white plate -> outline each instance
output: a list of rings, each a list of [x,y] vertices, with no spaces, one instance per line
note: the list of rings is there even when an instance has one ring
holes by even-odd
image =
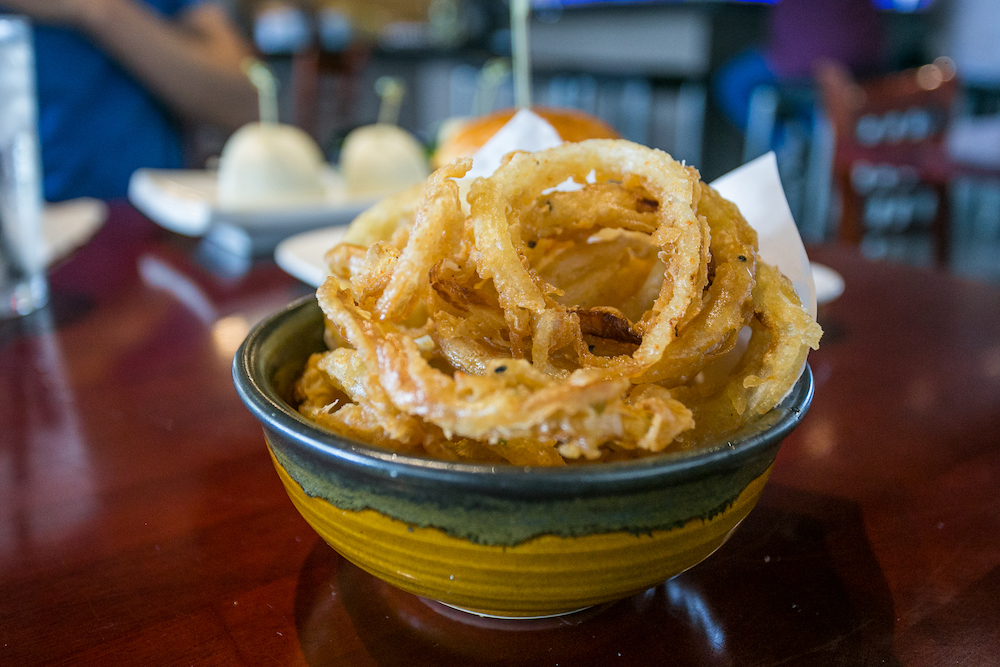
[[[347,230],[346,226],[309,231],[293,236],[279,243],[275,251],[275,260],[279,267],[294,277],[314,287],[319,287],[329,274],[324,257],[325,252],[341,241]]]
[[[837,272],[831,268],[815,262],[811,262],[811,268],[815,285],[816,293],[816,299],[818,304],[828,303],[839,297],[844,292],[845,284],[843,277]]]
[[[172,231],[191,236],[211,235],[216,226],[240,231],[248,237],[245,247],[255,251],[270,251],[282,239],[300,232],[328,226],[346,224],[376,201],[371,197],[354,197],[345,192],[339,175],[331,166],[325,174],[327,192],[325,197],[292,207],[245,210],[223,210],[216,205],[217,172],[204,170],[169,170],[141,169],[134,172],[130,180],[128,196],[133,205],[156,223]]]
[[[94,198],[80,198],[62,202],[45,205],[42,220],[43,236],[46,245],[45,252],[46,265],[50,266],[62,259],[84,244],[100,229],[107,217],[107,208],[104,202]]]

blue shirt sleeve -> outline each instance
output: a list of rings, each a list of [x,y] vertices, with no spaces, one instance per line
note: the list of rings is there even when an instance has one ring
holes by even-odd
[[[131,173],[140,167],[179,168],[185,164],[179,123],[157,99],[115,61],[82,35],[72,30],[39,25],[34,30],[39,110],[39,130],[42,147],[44,195],[49,202],[84,196],[112,199],[125,197]],[[204,0],[145,0],[146,4],[166,17],[173,17],[200,4]]]

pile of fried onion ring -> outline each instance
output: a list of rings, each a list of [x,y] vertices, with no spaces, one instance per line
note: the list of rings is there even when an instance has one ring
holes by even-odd
[[[579,461],[610,461],[710,445],[772,409],[796,382],[810,348],[817,349],[822,331],[780,271],[758,259],[757,235],[734,206],[666,153],[623,140],[587,140],[533,153],[511,152],[493,175],[472,181],[464,207],[458,182],[471,168],[471,158],[460,158],[434,172],[423,185],[385,199],[354,220],[342,243],[326,252],[331,275],[316,293],[325,316],[328,351],[312,355],[294,389],[299,412],[311,420],[345,437],[410,454],[457,461],[508,462],[517,465],[559,465]]]

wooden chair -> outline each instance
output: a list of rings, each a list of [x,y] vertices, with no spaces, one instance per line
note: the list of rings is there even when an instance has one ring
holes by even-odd
[[[865,204],[892,187],[908,189],[909,193],[933,193],[936,205],[924,196],[922,209],[929,212],[929,227],[933,236],[935,258],[939,264],[947,264],[950,256],[950,228],[948,198],[948,185],[952,175],[945,139],[958,87],[954,72],[945,60],[862,82],[855,81],[844,67],[836,63],[824,62],[817,69],[817,80],[834,135],[833,181],[842,201],[838,235],[842,241],[858,245],[866,233]]]

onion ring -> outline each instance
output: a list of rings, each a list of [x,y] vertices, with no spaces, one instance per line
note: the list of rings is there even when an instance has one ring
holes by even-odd
[[[458,180],[468,172],[470,160],[459,160],[434,172],[419,193],[411,189],[366,211],[352,225],[349,240],[326,253],[332,274],[316,293],[325,317],[325,339],[331,351],[311,357],[295,389],[300,413],[343,436],[398,450],[458,461],[506,461],[519,465],[562,465],[569,459],[612,460],[712,443],[773,408],[790,389],[822,332],[779,271],[758,259],[756,234],[733,205],[666,154],[624,141],[592,140],[529,154],[510,153],[494,175],[474,181],[469,192],[470,214],[463,211]],[[742,329],[750,332],[745,352],[733,352]],[[569,192],[560,186],[568,179],[587,184]]]
[[[701,292],[707,272],[708,240],[707,227],[695,212],[698,177],[694,170],[683,167],[661,151],[620,140],[588,140],[533,153],[512,153],[491,178],[475,180],[469,194],[479,276],[493,280],[512,335],[528,337],[539,315],[553,306],[537,276],[523,264],[524,244],[520,237],[515,212],[534,200],[538,192],[558,185],[568,178],[583,182],[592,171],[598,182],[639,178],[659,203],[656,213],[658,223],[651,236],[652,243],[662,250],[666,267],[660,290],[651,310],[651,317],[640,324],[643,332],[642,342],[628,360],[618,359],[606,364],[616,366],[615,373],[637,375],[657,362],[677,333],[677,327]]]
[[[581,368],[564,381],[556,381],[522,359],[498,360],[485,375],[447,374],[428,365],[412,338],[377,324],[355,305],[349,292],[340,289],[335,278],[328,279],[316,293],[324,313],[353,348],[366,368],[378,369],[377,375],[370,373],[395,408],[438,426],[448,439],[454,435],[493,443],[521,439],[550,443],[561,451],[598,459],[601,445],[611,440],[658,451],[673,439],[665,437],[672,431],[691,427],[690,411],[676,400],[657,413],[649,403],[629,404],[624,399],[631,385],[625,378],[607,379]],[[664,422],[672,428],[663,430]]]
[[[424,190],[424,184],[416,184],[400,192],[385,198],[368,208],[353,220],[346,233],[343,242],[367,248],[377,241],[388,241],[399,228],[412,226],[417,208],[421,202]]]
[[[746,350],[737,364],[727,375],[712,379],[699,385],[681,387],[672,391],[684,404],[691,407],[697,423],[694,429],[679,436],[682,446],[693,446],[712,441],[734,431],[742,424],[771,410],[787,394],[798,378],[810,348],[817,349],[823,331],[800,302],[789,280],[771,265],[759,261],[756,284],[753,291],[753,316],[750,322],[752,333]]]
[[[691,320],[679,326],[679,336],[666,350],[664,356],[643,374],[638,382],[661,382],[670,379],[671,384],[683,384],[696,375],[700,368],[732,349],[738,333],[747,323],[752,312],[751,301],[757,269],[757,235],[739,212],[736,206],[722,197],[708,185],[701,184],[698,212],[706,217],[711,230],[710,251],[714,266],[711,285],[707,288],[702,309]]]
[[[422,202],[418,208],[408,241],[391,273],[388,283],[374,307],[374,311],[383,320],[405,317],[412,313],[417,298],[428,288],[430,271],[437,262],[451,254],[459,245],[464,226],[464,216],[459,198],[459,186],[453,179],[462,177],[472,166],[471,158],[463,158],[435,171],[427,181]]]

